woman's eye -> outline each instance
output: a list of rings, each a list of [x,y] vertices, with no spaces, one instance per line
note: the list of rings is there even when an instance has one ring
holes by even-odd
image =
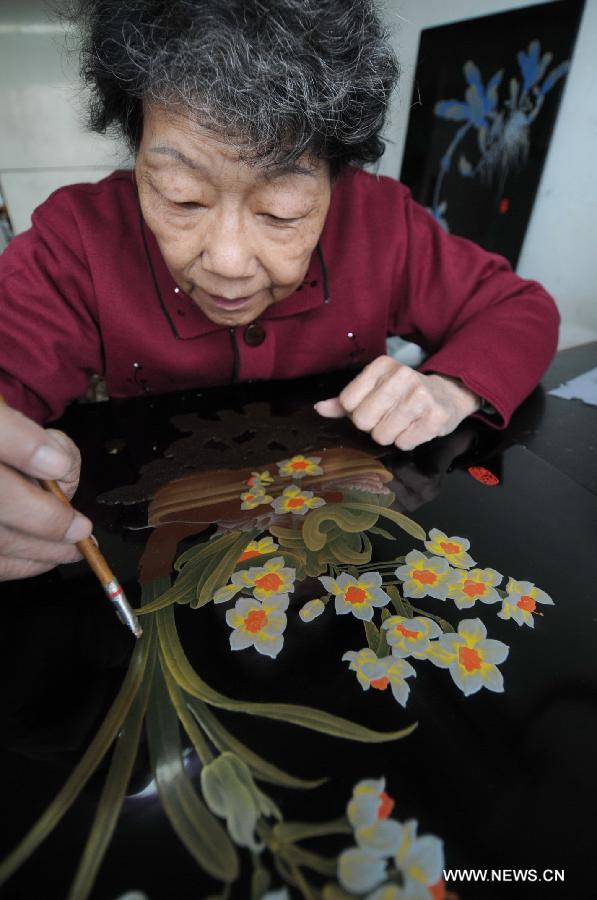
[[[189,210],[196,210],[204,208],[202,204],[192,201],[175,201],[175,205],[179,208]]]
[[[283,217],[277,216],[273,214],[265,213],[264,216],[267,220],[275,224],[290,224],[295,222],[298,220],[297,217]]]

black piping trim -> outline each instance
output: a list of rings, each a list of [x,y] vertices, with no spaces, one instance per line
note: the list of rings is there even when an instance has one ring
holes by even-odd
[[[159,286],[156,274],[153,266],[145,232],[145,226],[142,214],[140,212],[140,226],[143,243],[150,272],[159,304],[172,332],[176,339],[181,339],[179,334],[176,329],[175,325],[169,314],[164,302]]]
[[[233,352],[233,362],[232,379],[231,383],[234,384],[238,383],[240,366],[240,357],[236,331],[237,330],[233,327],[228,328]]]
[[[322,274],[323,297],[325,305],[330,302],[329,289],[329,282],[328,273],[324,258],[322,249],[319,243],[316,246]]]

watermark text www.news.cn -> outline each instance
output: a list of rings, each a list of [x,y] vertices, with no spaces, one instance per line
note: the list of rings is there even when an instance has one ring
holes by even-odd
[[[538,883],[543,882],[556,883],[565,881],[565,869],[546,869],[542,870],[534,869],[448,869],[443,871],[444,880],[448,883],[458,884],[460,882],[496,882],[513,883],[517,882]]]

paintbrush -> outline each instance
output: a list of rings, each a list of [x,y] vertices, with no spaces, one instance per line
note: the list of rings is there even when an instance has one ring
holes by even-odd
[[[137,638],[141,636],[142,629],[137,617],[128,602],[121,586],[108,565],[99,548],[94,538],[90,537],[76,543],[77,547],[86,560],[102,586],[106,595],[113,605],[120,620]],[[55,481],[47,479],[38,479],[42,488],[51,493],[65,505],[72,508],[69,500]],[[1,394],[0,396],[0,405],[7,405]]]

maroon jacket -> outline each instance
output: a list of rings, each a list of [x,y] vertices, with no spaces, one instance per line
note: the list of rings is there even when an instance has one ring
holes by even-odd
[[[292,295],[267,310],[260,319],[266,337],[257,345],[245,326],[231,330],[211,322],[175,284],[162,259],[154,237],[142,222],[132,172],[117,172],[96,184],[79,184],[60,189],[35,211],[31,230],[15,238],[0,257],[0,391],[10,403],[40,422],[58,417],[68,402],[85,392],[91,373],[103,374],[112,397],[221,385],[237,380],[290,378],[364,364],[385,353],[386,335],[400,335],[421,345],[429,355],[421,369],[457,377],[496,408],[504,422],[537,384],[555,352],[559,317],[551,297],[536,283],[518,278],[503,258],[488,254],[467,240],[447,235],[399,182],[350,169],[336,182],[318,253],[314,252],[304,284]]]

